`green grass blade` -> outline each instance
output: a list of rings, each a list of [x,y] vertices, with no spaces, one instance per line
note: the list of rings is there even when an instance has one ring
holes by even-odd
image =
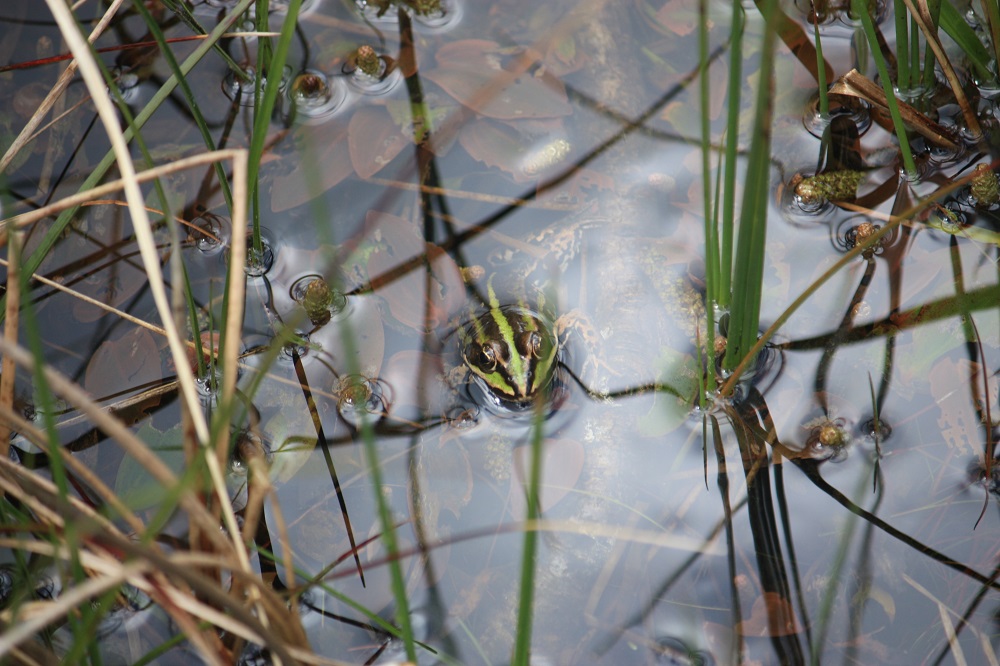
[[[727,352],[724,360],[726,369],[733,369],[753,346],[757,338],[763,276],[764,257],[770,185],[770,156],[772,108],[772,79],[770,75],[761,75],[757,92],[754,120],[736,250],[732,309],[730,315]],[[766,23],[763,35],[760,56],[760,73],[773,73],[776,32],[774,23],[777,7],[777,0],[766,0],[759,6]]]
[[[873,23],[866,4],[863,0],[852,0],[852,5],[856,14],[860,16],[861,22],[880,76],[880,81],[887,98],[887,103],[893,122],[895,133],[899,142],[904,168],[911,178],[915,178],[917,174],[916,166],[909,145],[905,127],[903,123],[885,60],[879,47]]]
[[[28,346],[34,361],[32,371],[33,387],[48,447],[47,452],[52,481],[57,489],[59,501],[65,505],[69,505],[70,487],[67,473],[62,457],[64,453],[55,420],[56,406],[55,398],[43,371],[45,352],[42,335],[36,317],[29,290],[29,273],[20,270],[17,277],[22,298],[20,316]],[[69,555],[69,571],[62,571],[65,581],[83,582],[88,577],[79,557],[83,535],[78,524],[71,520],[65,520],[61,534],[52,534],[58,545],[65,546]],[[85,646],[93,644],[84,630],[94,611],[86,604],[79,615],[74,614],[67,617],[69,626],[74,636],[73,644]],[[17,233],[9,235],[10,252],[19,254],[22,250]],[[99,663],[100,657],[94,650],[90,650],[91,662]]]
[[[711,343],[715,336],[714,305],[719,299],[719,292],[722,285],[718,233],[718,211],[713,201],[711,158],[713,150],[710,121],[710,95],[708,33],[708,7],[707,0],[699,0],[699,19],[698,40],[700,69],[699,84],[703,203],[704,214],[706,303],[706,349],[707,361],[705,366],[710,376],[710,385],[714,387],[715,354],[714,347]],[[701,390],[699,401],[704,407],[705,391]],[[701,345],[699,345],[699,357],[701,352]]]
[[[206,35],[207,31],[202,27],[190,10],[186,2],[177,2],[177,0],[162,0],[163,4],[169,9],[186,25],[197,35]],[[224,48],[215,43],[212,50],[229,66],[230,70],[239,76],[243,73],[238,64],[232,58]],[[139,0],[133,0],[133,6],[141,12],[145,18],[149,16],[148,12]],[[146,19],[151,29],[155,26],[154,37],[156,33],[162,33],[155,22],[151,23]],[[161,49],[165,55],[169,52],[160,44]],[[158,44],[160,39],[156,37]]]
[[[738,165],[737,154],[739,139],[739,120],[741,99],[742,73],[742,45],[745,16],[742,6],[737,2],[733,2],[729,70],[724,173],[723,177],[721,246],[720,251],[720,272],[721,282],[718,289],[719,307],[728,307],[731,301],[733,261],[733,244],[735,224],[735,200],[737,169]]]
[[[929,90],[933,88],[934,82],[934,69],[935,57],[933,51],[925,39],[925,52],[923,69],[922,86]],[[926,3],[932,26],[933,26],[936,32],[939,26],[941,2],[940,0],[927,0]]]
[[[977,78],[982,82],[995,81],[995,76],[991,73],[990,66],[991,58],[987,50],[956,7],[950,2],[942,2],[940,6],[940,26],[945,32],[960,48],[976,71]]]
[[[822,44],[818,21],[815,21],[813,25],[817,62],[817,83],[820,117],[825,120],[829,117],[828,83],[826,75],[825,59],[823,55]]]
[[[382,530],[382,541],[391,558],[389,563],[391,587],[396,604],[395,618],[403,641],[408,661],[416,664],[417,658],[406,588],[401,566],[397,556],[399,551],[394,525],[388,504],[382,492],[383,487],[381,465],[375,440],[375,434],[369,415],[363,415],[361,429],[366,462],[369,467]]]
[[[206,148],[211,151],[216,150],[216,145],[207,122],[201,112],[197,99],[166,41],[165,37],[157,22],[142,2],[137,0],[132,4],[142,16],[151,34],[158,45],[172,73],[177,79],[182,92],[187,102],[191,118],[201,134]],[[232,193],[223,165],[217,162],[214,166],[217,178],[228,207],[232,209]],[[174,11],[187,23],[186,15],[193,21],[186,7],[182,5]],[[217,47],[215,51],[224,55],[227,62],[231,62],[231,67],[236,67],[224,50]],[[205,32],[195,23],[200,35]]]
[[[249,149],[249,168],[248,181],[251,186],[251,190],[254,248],[258,253],[261,249],[260,242],[260,222],[257,187],[260,164],[278,95],[282,88],[282,76],[290,47],[297,25],[298,16],[301,6],[301,0],[290,0],[276,47],[271,52],[269,39],[261,39],[259,43],[258,62],[267,61],[266,71],[258,65],[256,84],[258,90],[262,80],[267,80],[262,95],[254,108],[254,124]],[[258,10],[257,21],[266,21],[266,3],[258,2]]]
[[[1000,8],[995,0],[982,0],[981,4],[983,8],[987,24],[990,44],[993,50],[993,63],[1000,62]]]
[[[897,57],[897,75],[896,84],[902,90],[910,89],[910,76],[909,63],[907,56],[909,51],[908,16],[905,6],[901,0],[896,0],[893,4],[894,21],[895,25],[896,47],[899,57]],[[870,42],[876,50],[875,42]],[[855,7],[855,12],[859,12],[859,8]],[[865,8],[862,13],[868,14]]]
[[[538,533],[535,528],[525,530],[522,556],[516,638],[512,662],[512,666],[529,666],[533,617],[534,583]],[[540,517],[539,492],[542,468],[542,454],[544,438],[545,400],[536,400],[532,431],[531,450],[531,462],[527,492],[527,522],[534,524]]]

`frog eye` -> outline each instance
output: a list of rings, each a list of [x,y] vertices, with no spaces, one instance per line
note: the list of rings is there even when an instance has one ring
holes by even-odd
[[[517,341],[518,350],[523,356],[537,359],[541,356],[542,339],[537,331],[525,331],[518,336]]]
[[[492,345],[481,345],[477,343],[471,346],[470,351],[470,356],[477,366],[488,372],[492,372],[496,369],[498,361],[496,351]]]

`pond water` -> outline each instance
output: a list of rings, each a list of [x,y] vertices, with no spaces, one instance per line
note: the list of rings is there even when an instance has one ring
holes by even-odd
[[[904,224],[834,274],[780,327],[757,372],[730,398],[698,409],[705,275],[695,2],[445,2],[445,14],[411,19],[344,1],[316,0],[302,10],[256,184],[267,257],[248,278],[239,387],[245,407],[233,423],[266,450],[271,482],[257,534],[255,566],[277,589],[292,591],[310,646],[320,655],[352,664],[403,661],[406,652],[356,606],[393,623],[396,608],[376,497],[390,506],[420,663],[508,664],[515,642],[533,438],[541,437],[541,472],[532,631],[532,664],[994,663],[998,632],[997,485],[982,462],[996,431],[1000,331],[996,235],[943,233],[940,214]],[[925,172],[918,181],[901,178],[894,138],[867,115],[836,116],[830,152],[864,172],[849,205],[802,203],[794,181],[833,163],[813,131],[815,82],[800,61],[779,45],[761,322],[764,330],[850,250],[858,237],[996,155],[988,138],[953,151],[921,144]],[[38,282],[32,288],[46,360],[114,410],[172,467],[180,471],[182,434],[174,392],[142,393],[173,382],[175,370],[158,335]],[[158,320],[125,208],[104,202],[82,208],[37,272],[146,321]],[[109,145],[80,84],[72,83],[56,109],[68,111],[7,168],[14,214],[73,193],[99,162]],[[220,323],[232,225],[215,170],[203,166],[162,180],[173,214],[221,238],[221,244],[192,228],[182,253],[203,331]],[[58,413],[60,442],[148,520],[163,497],[153,480],[108,437],[68,408]],[[246,147],[253,132],[253,93],[211,52],[189,73],[188,82],[216,146]],[[131,663],[180,630],[146,598],[102,628],[104,663]],[[3,10],[3,64],[65,51],[45,8],[23,0]],[[147,120],[141,135],[156,164],[206,151],[180,91]],[[171,70],[154,48],[104,53],[134,114],[150,101]],[[54,64],[4,74],[2,122],[5,148],[59,75]],[[713,137],[724,131],[730,7],[713,3],[709,46]],[[832,9],[822,45],[836,77],[855,67],[874,78],[874,64],[856,61],[855,24]],[[465,336],[512,342],[524,334],[539,400],[516,400],[518,361]],[[976,206],[965,186],[939,202],[981,231],[998,231],[997,206]],[[756,88],[760,16],[748,5],[742,96],[749,100]],[[141,16],[116,18],[100,47],[150,40]],[[227,471],[235,509],[247,507],[246,463],[236,455]],[[243,67],[256,62],[257,37],[226,39],[225,50]],[[13,457],[47,471],[28,435],[15,433]],[[210,31],[232,4],[205,0],[193,14]],[[191,662],[196,650],[185,642],[159,656],[158,663]],[[52,217],[26,230],[27,252],[44,245]],[[161,8],[166,37],[191,34],[171,12]],[[177,518],[163,528],[166,544],[185,538],[187,523]],[[363,444],[365,430],[373,437],[381,476],[376,482]],[[34,392],[28,372],[18,378],[18,397],[29,406]],[[58,595],[59,572],[42,564],[36,569]],[[267,655],[248,647],[240,663],[269,663]],[[984,100],[980,106],[988,133],[997,107]],[[802,11],[784,10],[812,38]],[[962,118],[946,107],[938,119],[953,126]],[[197,45],[174,44],[179,62]],[[491,368],[469,375],[476,358]],[[151,186],[146,203],[162,208]],[[168,232],[156,236],[167,256]]]

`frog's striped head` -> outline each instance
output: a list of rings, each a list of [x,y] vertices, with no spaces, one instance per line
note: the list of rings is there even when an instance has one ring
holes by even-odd
[[[552,377],[556,362],[557,343],[555,337],[541,318],[531,310],[520,305],[501,306],[492,303],[490,310],[467,324],[460,330],[461,352],[463,361],[482,386],[501,401],[516,406],[527,405],[538,392],[547,386]]]

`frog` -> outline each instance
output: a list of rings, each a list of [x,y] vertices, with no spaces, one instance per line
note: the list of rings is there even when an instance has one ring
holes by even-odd
[[[528,307],[524,302],[502,305],[498,297],[491,278],[487,286],[488,310],[457,328],[460,354],[464,367],[478,384],[501,402],[517,407],[528,406],[540,392],[548,388],[556,367],[559,344],[558,321],[554,327],[543,313]]]
[[[519,242],[518,246],[532,250],[509,251],[495,261],[494,270],[487,278],[484,297],[474,299],[455,327],[460,364],[452,370],[453,385],[474,383],[493,405],[515,411],[524,409],[551,390],[564,356],[563,351],[570,336],[577,336],[584,351],[584,373],[601,367],[594,328],[587,317],[574,308],[559,315],[549,276],[553,270],[562,272],[579,251],[583,230],[595,226],[595,220],[585,218],[547,227]],[[485,271],[470,271],[470,275],[481,275]]]

